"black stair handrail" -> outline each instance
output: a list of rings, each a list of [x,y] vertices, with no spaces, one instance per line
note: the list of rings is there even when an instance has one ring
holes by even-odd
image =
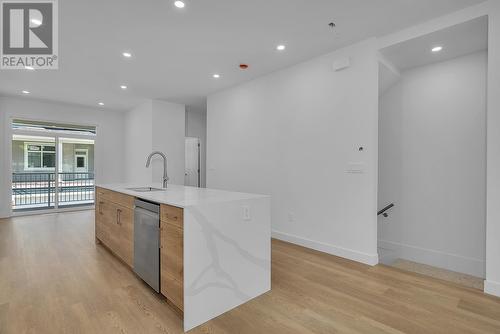
[[[388,205],[379,211],[378,210],[377,216],[382,215],[385,217],[388,217],[387,211],[394,207],[395,206],[394,203],[392,203]]]

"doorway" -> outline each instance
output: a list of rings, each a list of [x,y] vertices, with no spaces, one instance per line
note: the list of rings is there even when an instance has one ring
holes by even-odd
[[[380,262],[389,265],[480,289],[485,275],[486,223],[486,131],[487,51],[488,17],[482,17],[382,49],[379,65],[379,138],[378,245]]]
[[[201,187],[201,181],[200,150],[200,139],[196,137],[186,137],[185,140],[185,186]]]
[[[30,121],[14,120],[12,124],[12,152],[11,159],[12,177],[11,181],[12,201],[11,206],[14,214],[73,208],[90,206],[94,205],[94,160],[95,128]]]

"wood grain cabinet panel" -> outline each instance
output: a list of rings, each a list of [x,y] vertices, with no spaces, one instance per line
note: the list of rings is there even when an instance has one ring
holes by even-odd
[[[117,222],[119,233],[119,244],[116,252],[119,257],[126,263],[131,267],[133,267],[134,251],[134,210],[116,205],[115,205],[117,217]]]
[[[183,228],[183,209],[181,208],[176,207],[168,205],[162,204],[160,208],[161,221],[168,222],[181,228]]]
[[[99,196],[96,196],[95,205],[95,236],[99,241],[103,242],[106,237],[104,233],[104,228],[103,224],[104,224],[103,214],[102,207],[103,203],[100,199]]]
[[[106,189],[102,188],[96,187],[96,191],[97,197],[101,198],[101,200],[105,200],[122,206],[130,209],[134,209],[135,198],[132,196],[120,193]]]
[[[162,245],[162,249],[166,250],[162,252],[163,266],[168,274],[179,281],[183,281],[183,230],[174,225],[170,224],[171,223],[162,222],[162,239],[161,237]]]
[[[109,248],[113,251],[118,242],[117,237],[118,229],[115,223],[114,216],[115,209],[113,204],[109,202],[101,199],[98,203],[96,216],[98,219],[96,222],[96,231],[98,239],[102,242]]]
[[[165,205],[161,205],[161,249],[160,253],[161,263],[161,293],[182,311],[184,306],[183,271],[183,209],[178,208]]]
[[[175,279],[168,274],[162,272],[161,279],[161,293],[172,303],[179,309],[182,311],[184,310],[183,283]]]
[[[96,195],[95,229],[96,237],[100,241],[129,266],[133,268],[133,238],[134,214],[133,209],[127,206],[123,206],[117,202],[129,205],[135,199],[131,196],[120,194],[100,188],[96,188]]]

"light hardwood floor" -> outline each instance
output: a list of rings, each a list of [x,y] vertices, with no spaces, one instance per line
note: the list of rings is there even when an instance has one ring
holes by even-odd
[[[488,296],[476,290],[381,265],[371,267],[278,241],[272,241],[272,291],[197,328],[189,333],[260,334],[293,333],[500,333],[500,299]],[[180,318],[165,302],[101,246],[94,243],[93,211],[16,218],[0,221],[0,333],[169,333],[182,333]]]
[[[432,266],[403,259],[398,259],[391,264],[389,264],[393,267],[401,269],[407,271],[417,273],[454,283],[459,284],[463,286],[478,289],[482,291],[484,290],[484,279],[477,277]]]

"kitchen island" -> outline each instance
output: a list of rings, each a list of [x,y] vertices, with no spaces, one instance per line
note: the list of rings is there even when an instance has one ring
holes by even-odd
[[[139,187],[132,184],[105,184],[96,186],[96,206],[95,225],[96,241],[103,244],[132,269],[134,269],[134,213],[137,198],[160,206],[158,226],[159,230],[160,293],[164,295],[171,306],[183,316],[184,330],[187,331],[270,290],[271,286],[271,249],[270,196],[173,185],[169,185],[167,189],[152,191],[136,191],[131,189]],[[152,185],[153,189],[162,187],[157,185]]]

